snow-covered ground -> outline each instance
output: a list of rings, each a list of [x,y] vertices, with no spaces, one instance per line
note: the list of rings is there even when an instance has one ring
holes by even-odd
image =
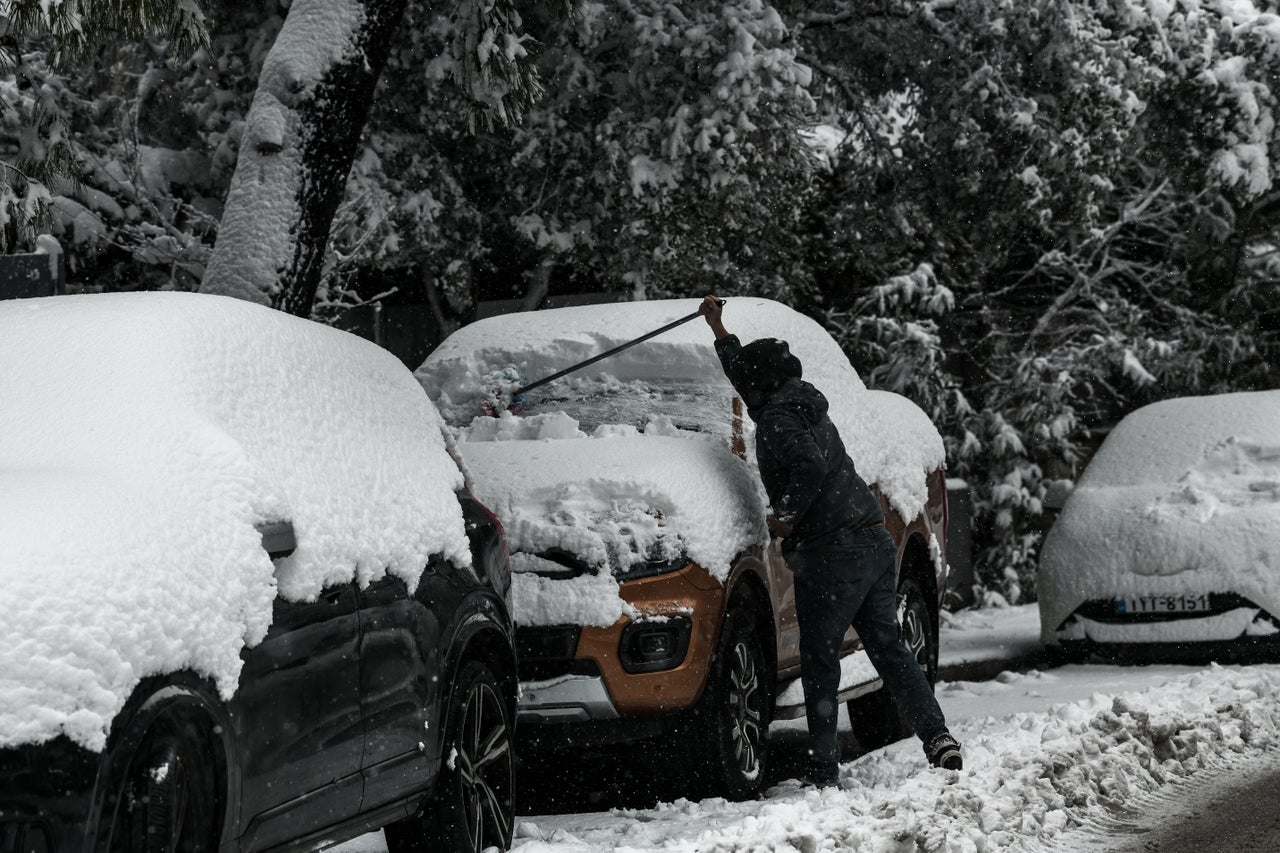
[[[787,779],[756,801],[733,803],[718,799],[662,803],[653,808],[520,817],[513,849],[525,853],[576,853],[590,851],[798,850],[943,851],[961,853],[999,849],[1076,850],[1091,837],[1102,838],[1109,820],[1125,806],[1158,796],[1179,781],[1266,759],[1280,739],[1280,666],[1198,668],[1181,666],[1125,667],[1089,665],[1022,673],[1006,672],[987,682],[940,682],[936,691],[952,728],[964,744],[966,768],[958,773],[927,768],[918,744],[911,739],[843,763],[839,788],[814,791]],[[943,633],[944,663],[1021,656],[1039,631],[1034,605],[964,613],[950,619]],[[371,834],[338,848],[346,853],[385,850],[380,834]],[[777,741],[802,744],[804,722],[775,723]]]

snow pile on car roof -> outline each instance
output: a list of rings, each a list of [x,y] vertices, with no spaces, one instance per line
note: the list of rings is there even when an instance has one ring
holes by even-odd
[[[444,448],[443,423],[409,372],[391,354],[354,336],[240,300],[190,294],[143,293],[57,297],[0,304],[0,613],[0,746],[42,741],[63,733],[91,749],[101,749],[113,717],[141,678],[187,668],[213,679],[225,697],[236,690],[242,647],[260,642],[270,625],[276,588],[289,600],[313,599],[326,585],[373,579],[389,571],[415,585],[430,553],[464,563],[471,559],[455,490],[462,476]],[[291,520],[299,543],[293,555],[273,565],[261,548],[256,523]]]
[[[691,557],[718,575],[727,574],[729,561],[748,547],[764,542],[763,506],[753,472],[733,462],[726,442],[662,443],[659,433],[680,434],[655,422],[640,436],[620,440],[630,428],[595,427],[592,440],[516,450],[486,448],[479,442],[525,438],[571,438],[582,434],[572,421],[540,421],[522,428],[506,414],[496,423],[480,414],[496,383],[504,386],[539,379],[698,309],[697,299],[584,306],[505,315],[479,321],[455,332],[432,353],[416,374],[463,440],[463,452],[483,494],[506,524],[512,550],[554,545],[600,551],[602,543],[581,541],[581,523],[557,524],[556,489],[592,491],[597,504],[609,505],[615,495],[645,494],[673,530],[679,529]],[[784,338],[803,363],[804,377],[827,395],[831,414],[862,477],[878,486],[906,519],[914,518],[927,503],[927,474],[943,464],[944,448],[936,428],[919,408],[901,395],[868,391],[840,348],[818,323],[779,303],[758,298],[734,298],[725,306],[725,324],[745,342],[761,337]],[[713,334],[699,318],[572,375],[606,386],[642,379],[722,389],[727,383],[714,348]],[[537,495],[522,485],[537,477]],[[558,527],[560,542],[548,533]]]
[[[1123,596],[1186,595],[1233,592],[1280,616],[1280,392],[1269,391],[1173,399],[1145,406],[1121,420],[1094,457],[1047,537],[1042,550],[1038,586],[1044,640],[1054,639],[1057,627],[1085,601]],[[1146,641],[1228,639],[1250,630],[1257,607],[1198,619],[1152,623],[1126,631]],[[1094,625],[1092,631],[1106,633],[1108,628]]]

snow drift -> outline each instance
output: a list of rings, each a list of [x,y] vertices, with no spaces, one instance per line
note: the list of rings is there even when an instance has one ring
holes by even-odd
[[[53,297],[0,304],[0,613],[0,746],[46,740],[62,733],[90,749],[101,749],[113,718],[142,677],[188,668],[213,679],[225,698],[237,688],[241,649],[261,641],[271,623],[272,599],[311,600],[326,586],[395,573],[414,587],[430,553],[464,563],[471,560],[455,491],[463,479],[445,449],[440,418],[408,371],[388,352],[346,333],[233,299],[174,292]],[[255,523],[292,520],[299,544],[293,555],[273,565],[261,548]]]

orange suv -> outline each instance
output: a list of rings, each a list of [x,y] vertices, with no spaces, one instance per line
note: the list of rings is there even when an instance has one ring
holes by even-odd
[[[752,454],[751,425],[720,367],[710,332],[701,324],[686,325],[507,403],[511,388],[526,384],[694,310],[692,299],[563,308],[493,317],[450,335],[416,373],[450,424],[476,493],[502,521],[510,544],[520,683],[518,718],[523,738],[542,747],[624,742],[664,735],[702,766],[696,775],[713,793],[749,797],[764,785],[771,721],[804,715],[792,577],[764,522],[768,507]],[[785,338],[804,366],[805,377],[827,395],[832,416],[860,473],[877,490],[899,553],[899,600],[905,640],[933,682],[936,672],[939,604],[946,585],[946,498],[941,437],[921,409],[897,394],[867,390],[839,347],[817,323],[770,299],[732,299],[734,327],[744,342],[764,336]],[[840,689],[861,744],[876,747],[907,733],[851,628],[846,638]]]

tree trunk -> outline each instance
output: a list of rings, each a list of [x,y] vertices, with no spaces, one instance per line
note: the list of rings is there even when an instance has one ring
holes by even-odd
[[[242,133],[238,161],[215,246],[200,290],[263,303],[299,316],[309,316],[318,287],[331,220],[343,196],[346,180],[393,34],[401,20],[408,0],[294,0],[280,33],[264,63],[257,91]]]

